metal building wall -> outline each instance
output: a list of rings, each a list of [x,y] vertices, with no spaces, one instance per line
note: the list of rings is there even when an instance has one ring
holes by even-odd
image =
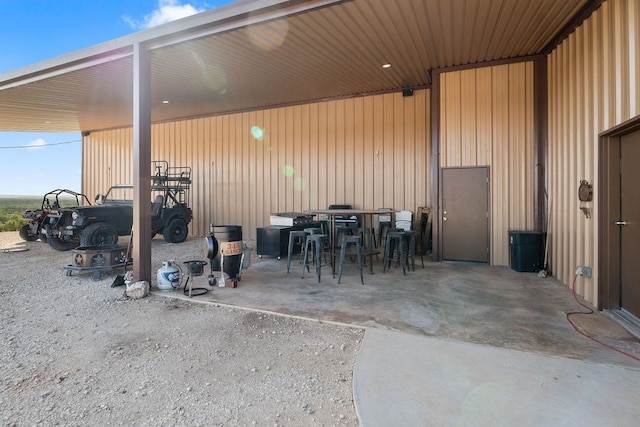
[[[152,159],[168,160],[171,165],[192,167],[193,180],[191,202],[194,212],[194,221],[190,229],[191,236],[208,234],[210,223],[243,225],[243,238],[255,238],[257,227],[269,224],[269,215],[274,212],[302,211],[346,203],[358,208],[378,208],[385,207],[415,211],[430,200],[430,159],[429,90],[415,90],[412,97],[403,97],[401,93],[391,93],[204,118],[157,124],[152,127]],[[83,191],[89,194],[106,191],[110,184],[131,183],[132,134],[130,129],[93,132],[83,139]]]
[[[534,180],[533,129],[533,63],[529,61],[517,63],[441,73],[441,108],[440,161],[441,167],[468,166],[490,166],[490,262],[494,265],[509,265],[508,230],[532,230],[534,226]]]
[[[132,143],[133,137],[132,128],[100,132],[95,132],[87,136],[83,136],[82,163],[82,190],[93,204],[93,198],[98,194],[105,194],[111,185],[124,184],[132,184],[132,174],[133,170],[132,157]]]
[[[637,0],[608,0],[548,57],[549,104],[548,191],[552,200],[550,253],[553,275],[570,287],[577,266],[593,267],[593,278],[578,277],[575,290],[594,305],[598,304],[597,280],[598,248],[597,226],[598,222],[598,134],[640,114],[640,43],[640,5]],[[583,205],[592,211],[589,219],[583,214],[577,194],[580,180],[587,180],[594,185],[594,201]]]

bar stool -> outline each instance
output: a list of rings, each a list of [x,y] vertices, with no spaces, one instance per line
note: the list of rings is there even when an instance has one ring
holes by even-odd
[[[336,226],[338,227],[335,227],[335,234],[334,238],[335,238],[334,242],[336,247],[340,245],[342,240],[345,237],[353,234],[353,229],[349,227],[340,226]]]
[[[386,233],[391,230],[392,224],[392,217],[391,212],[385,213],[383,214],[379,214],[378,219],[378,227],[377,246],[382,248],[382,244],[383,238],[386,242]],[[387,209],[390,211],[392,209]]]
[[[290,271],[290,267],[293,250],[295,244],[299,244],[302,250],[304,250],[304,245],[306,237],[309,233],[305,231],[291,231],[289,234],[288,250],[287,263],[287,273],[291,272]]]
[[[329,234],[327,233],[323,233],[322,228],[316,227],[307,227],[309,228],[304,228],[304,233],[305,231],[308,235],[321,234]],[[316,253],[315,250],[315,246],[313,247],[312,258],[312,263],[315,264]],[[306,245],[306,236],[305,238],[305,247]]]
[[[344,261],[346,250],[349,245],[355,245],[357,254],[358,261],[358,265],[360,273],[361,284],[364,285],[363,277],[362,258],[362,249],[361,240],[360,236],[344,236],[342,241],[340,254],[338,284],[340,284],[343,269]]]
[[[357,234],[361,239],[361,248],[367,248],[368,251],[372,251],[378,247],[376,239],[375,229],[367,227],[361,227],[357,229]],[[366,265],[367,254],[364,255],[363,265]],[[376,260],[379,260],[378,251],[375,251],[376,256]]]
[[[357,229],[357,235],[361,237],[362,246],[372,248],[377,247],[375,229],[367,227],[361,227]]]
[[[402,266],[404,275],[406,275],[406,270],[408,246],[408,235],[403,231],[388,231],[385,242],[385,251],[383,259],[383,274],[389,265],[389,269],[392,260],[396,246],[398,251],[398,259]]]
[[[330,240],[328,235],[322,234],[314,234],[306,236],[305,251],[303,265],[302,278],[304,278],[304,273],[305,267],[309,272],[309,263],[308,259],[309,249],[316,254],[316,271],[318,279],[318,283],[320,283],[321,279],[322,255],[325,245],[329,245]]]
[[[408,253],[408,257],[411,259],[413,271],[415,271],[415,262],[416,242],[418,239],[418,231],[405,231],[409,238],[408,242],[409,248]],[[422,266],[424,269],[424,256],[420,250],[419,256],[420,255]]]

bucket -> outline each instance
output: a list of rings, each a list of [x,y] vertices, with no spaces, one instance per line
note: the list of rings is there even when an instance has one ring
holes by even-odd
[[[217,257],[224,253],[223,271],[231,278],[237,278],[239,274],[242,255],[243,251],[242,234],[242,227],[238,225],[225,225],[215,226],[211,225],[211,233],[218,243],[219,248]]]

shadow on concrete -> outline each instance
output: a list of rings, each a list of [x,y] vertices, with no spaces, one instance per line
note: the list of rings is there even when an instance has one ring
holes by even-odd
[[[382,263],[374,261],[372,274],[366,271],[364,277],[365,284],[361,286],[356,264],[345,265],[341,285],[332,275],[331,266],[323,266],[320,284],[313,270],[302,278],[302,266],[298,258],[293,261],[290,273],[286,273],[286,259],[254,258],[249,268],[243,271],[238,287],[216,287],[206,294],[191,299],[259,310],[322,321],[382,329],[429,337],[437,337],[515,350],[534,352],[594,362],[638,366],[637,362],[599,345],[578,334],[566,320],[565,312],[584,311],[576,302],[570,289],[551,277],[540,278],[536,273],[522,273],[506,268],[471,263],[431,262],[426,256],[424,269],[419,262],[416,269],[403,276],[402,269],[395,266],[383,274]],[[608,344],[638,356],[640,351],[638,340],[603,313],[575,316],[581,328]],[[193,286],[207,287],[207,266],[203,275],[192,278]],[[184,297],[181,292],[172,292],[177,297]]]

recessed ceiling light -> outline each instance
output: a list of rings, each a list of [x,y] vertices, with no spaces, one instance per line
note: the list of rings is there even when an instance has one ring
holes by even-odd
[[[162,103],[165,104],[169,104],[169,101],[167,100],[163,100]]]
[[[391,64],[390,63],[386,63],[382,65],[382,68],[390,68],[391,66]]]

